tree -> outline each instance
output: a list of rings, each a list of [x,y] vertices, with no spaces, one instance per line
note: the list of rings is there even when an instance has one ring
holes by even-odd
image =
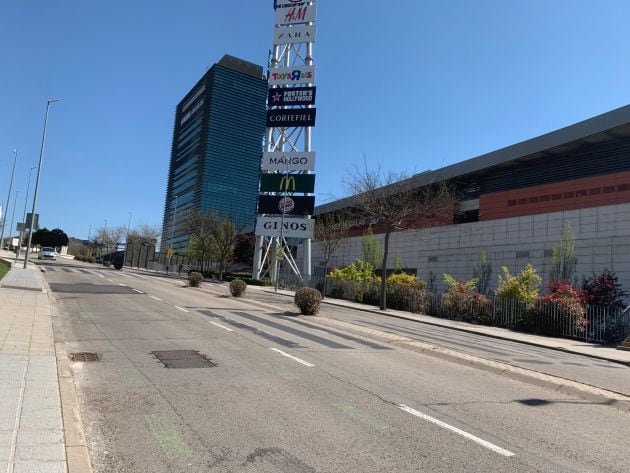
[[[551,269],[549,275],[550,280],[561,280],[571,282],[575,275],[577,263],[577,257],[575,251],[575,243],[576,239],[569,222],[565,222],[560,242],[553,248],[552,261]]]
[[[368,226],[361,239],[363,260],[372,264],[375,268],[379,266],[382,260],[383,256],[383,251],[380,242],[373,235],[373,231],[371,226]]]
[[[367,224],[372,224],[384,233],[383,252],[381,267],[380,310],[386,309],[386,296],[387,262],[391,232],[436,225],[442,222],[451,223],[456,207],[457,201],[453,193],[445,183],[431,183],[427,185],[418,186],[413,178],[409,178],[406,174],[393,172],[383,173],[379,167],[375,170],[369,170],[365,162],[362,168],[355,166],[355,171],[345,183],[356,213]]]
[[[478,265],[474,267],[473,272],[473,278],[478,280],[477,288],[478,292],[485,295],[487,293],[489,281],[492,273],[492,266],[488,259],[487,253],[484,251],[482,251],[479,256]]]
[[[31,243],[34,247],[36,245],[43,246],[51,246],[48,244],[50,237],[50,231],[44,227],[32,233],[31,239]]]
[[[238,232],[234,223],[230,220],[220,216],[216,216],[215,225],[211,228],[212,241],[211,252],[214,260],[218,262],[219,268],[219,279],[223,280],[223,273],[226,269],[229,262],[232,258],[236,239]]]
[[[58,228],[56,228],[50,231],[50,238],[51,244],[48,246],[52,246],[56,248],[59,248],[63,246],[68,246],[69,239],[66,233]]]
[[[189,258],[198,261],[201,265],[202,271],[207,270],[212,262],[218,263],[219,278],[222,278],[223,273],[232,257],[235,243],[238,232],[233,222],[227,218],[212,212],[196,212],[191,214],[188,220],[189,229],[191,234],[188,245],[187,252]]]
[[[240,263],[245,264],[249,266],[253,266],[253,260],[255,252],[255,243],[256,237],[252,234],[239,234],[236,239],[235,243],[234,254],[234,261]]]
[[[347,216],[341,214],[327,213],[316,217],[314,233],[315,240],[319,243],[323,254],[324,262],[324,283],[322,297],[326,295],[328,269],[329,262],[332,256],[342,242],[347,236],[351,223]]]
[[[146,224],[141,224],[137,227],[132,229],[128,232],[126,240],[128,244],[138,245],[155,246],[157,245],[157,241],[160,234],[161,230],[158,226],[154,226]]]

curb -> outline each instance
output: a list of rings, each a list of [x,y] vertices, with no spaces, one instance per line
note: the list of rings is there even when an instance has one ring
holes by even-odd
[[[366,307],[356,307],[334,302],[324,298],[321,303],[338,307],[376,314],[433,326],[496,339],[504,340],[531,346],[569,353],[619,364],[626,366],[630,366],[630,361],[624,361],[604,356],[600,356],[567,349],[562,347],[552,346],[525,340],[516,340],[510,337],[476,331],[462,327],[447,326],[429,321],[419,320],[413,317],[401,314],[397,314],[390,312],[377,310]],[[287,297],[291,297],[290,295],[281,293],[273,293]]]

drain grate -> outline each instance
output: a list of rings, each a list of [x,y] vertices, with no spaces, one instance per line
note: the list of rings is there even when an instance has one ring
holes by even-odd
[[[150,352],[167,368],[179,369],[198,368],[208,368],[215,367],[218,365],[203,355],[194,350],[171,350],[169,351],[156,351]]]
[[[71,353],[69,357],[71,361],[76,362],[89,362],[100,361],[102,355],[98,353],[78,352],[80,353]]]

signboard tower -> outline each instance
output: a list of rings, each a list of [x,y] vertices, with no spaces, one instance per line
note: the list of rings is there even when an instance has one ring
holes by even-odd
[[[312,274],[311,261],[311,242],[314,230],[314,221],[311,217],[314,209],[315,154],[312,150],[312,129],[315,124],[316,113],[315,104],[316,93],[313,48],[316,32],[315,22],[317,1],[285,0],[274,0],[275,15],[273,43],[268,72],[269,91],[265,147],[261,162],[262,174],[258,204],[258,215],[255,232],[256,240],[252,278],[259,279],[268,273],[277,285],[279,274],[279,262],[284,261],[299,278],[309,280]],[[292,254],[288,243],[289,239],[302,239],[304,261],[301,272]]]

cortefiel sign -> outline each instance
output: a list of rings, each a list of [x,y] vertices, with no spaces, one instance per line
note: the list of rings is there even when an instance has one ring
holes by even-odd
[[[311,127],[315,126],[316,110],[314,107],[309,109],[278,109],[268,110],[267,115],[267,127],[281,128],[296,127]]]
[[[314,196],[287,196],[277,195],[273,196],[267,195],[259,195],[258,202],[258,214],[275,214],[296,215],[312,215],[314,208]]]
[[[314,22],[316,17],[316,5],[298,5],[280,8],[277,8],[275,14],[275,25],[285,25]]]
[[[305,105],[314,105],[316,96],[316,87],[302,87],[280,88],[269,89],[267,103],[271,107],[282,106]]]
[[[295,66],[295,67],[283,68],[275,68],[270,70],[269,73],[268,83],[270,86],[300,84],[310,84],[315,82],[315,66]]]
[[[262,174],[260,183],[260,192],[287,192],[291,193],[295,192],[302,193],[313,193],[315,184],[315,174]]]
[[[316,29],[314,25],[301,25],[299,26],[280,26],[275,29],[273,37],[273,45],[287,44],[310,43],[315,41]]]
[[[314,230],[315,220],[303,218],[285,217],[283,222],[282,217],[273,217],[257,216],[256,235],[260,235],[270,237],[280,237],[282,231],[282,236],[289,238],[297,238],[312,239],[314,235]]]
[[[300,171],[314,171],[315,167],[315,152],[264,152],[261,165],[261,171],[279,171],[283,172]]]

